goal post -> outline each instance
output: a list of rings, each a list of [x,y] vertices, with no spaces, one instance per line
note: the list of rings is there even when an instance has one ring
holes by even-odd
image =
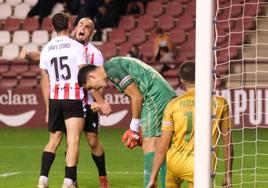
[[[212,183],[211,178],[211,123],[212,111],[211,107],[212,87],[212,78],[213,56],[213,0],[196,0],[196,45],[195,49],[196,53],[195,60],[196,65],[195,100],[195,145],[194,172],[194,176],[195,188],[210,188]]]

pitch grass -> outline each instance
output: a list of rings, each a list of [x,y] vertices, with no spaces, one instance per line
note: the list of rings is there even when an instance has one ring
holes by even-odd
[[[46,129],[1,128],[0,133],[0,188],[32,188],[36,187],[38,179],[40,167],[40,162],[42,150],[48,139],[48,133]],[[260,182],[255,184],[251,182],[255,179],[259,181],[266,181],[268,178],[268,170],[261,170],[260,167],[268,167],[268,155],[258,155],[257,160],[254,156],[257,154],[264,153],[268,154],[268,143],[261,142],[261,138],[267,140],[268,129],[262,129],[260,130],[246,130],[243,137],[241,131],[234,131],[235,154],[237,158],[234,161],[234,172],[233,181],[236,187],[249,188],[256,187],[260,188],[268,187],[268,183]],[[143,155],[140,148],[129,150],[125,149],[120,140],[124,129],[112,129],[106,128],[101,130],[100,139],[105,148],[106,164],[110,183],[112,188],[143,188]],[[87,144],[83,135],[81,139],[80,156],[78,168],[78,180],[80,188],[98,188],[98,176],[96,168],[94,164]],[[50,188],[59,188],[62,183],[64,175],[64,168],[65,164],[64,159],[65,143],[65,139],[63,139],[50,173],[49,180]],[[217,175],[217,181],[218,187],[222,180],[222,176],[220,172],[223,172],[222,162],[220,162]],[[240,157],[242,153],[255,155],[251,157]],[[254,164],[258,165],[257,175],[254,176]],[[250,142],[256,140],[258,137],[258,146]],[[241,145],[242,138],[248,142]],[[241,170],[242,165],[249,170]],[[240,183],[242,179],[245,183]],[[187,187],[187,184],[182,187]]]

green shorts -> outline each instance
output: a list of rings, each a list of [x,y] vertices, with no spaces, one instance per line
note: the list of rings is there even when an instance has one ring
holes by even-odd
[[[143,137],[157,137],[161,136],[161,130],[162,120],[165,108],[167,104],[171,99],[172,98],[160,101],[148,103],[149,102],[144,102],[143,105],[141,115],[141,121],[142,133]]]

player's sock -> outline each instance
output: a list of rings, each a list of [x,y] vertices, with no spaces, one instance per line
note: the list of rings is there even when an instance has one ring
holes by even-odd
[[[152,152],[148,152],[150,153],[145,153],[144,156],[144,188],[146,188],[146,187],[149,182],[151,174],[153,161],[154,155],[156,153]]]
[[[99,175],[100,176],[106,176],[105,160],[105,157],[104,152],[101,156],[97,156],[93,154],[92,153],[92,157],[98,169]]]
[[[72,167],[67,167],[66,165],[65,170],[65,178],[67,179],[71,179],[73,182],[77,182],[77,167],[76,166]]]
[[[40,176],[44,176],[48,177],[48,176],[50,169],[51,166],[55,158],[55,154],[50,152],[46,152],[44,151],[42,155],[41,163],[41,167]]]
[[[166,177],[166,159],[163,164],[162,164],[160,168],[160,172],[159,175],[160,173],[161,187],[164,188],[167,186],[165,185],[166,179],[165,181]]]

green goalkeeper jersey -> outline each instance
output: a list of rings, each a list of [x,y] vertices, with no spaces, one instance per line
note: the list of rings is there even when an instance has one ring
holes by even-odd
[[[129,57],[114,57],[106,62],[104,65],[105,70],[109,79],[113,82],[116,88],[122,93],[124,92],[125,88],[133,82],[136,84],[139,90],[143,96],[143,104],[141,117],[141,121],[143,129],[143,134],[146,136],[157,136],[161,134],[161,125],[163,113],[164,109],[166,105],[176,94],[172,87],[169,84],[158,72],[148,65],[137,59]]]
[[[159,100],[173,97],[176,95],[174,90],[164,78],[154,69],[148,65],[137,59],[129,57],[116,57],[109,60],[104,64],[104,68],[106,72],[108,77],[114,84],[117,89],[122,93],[129,84],[133,82],[136,84],[144,98],[145,103],[150,100]]]

